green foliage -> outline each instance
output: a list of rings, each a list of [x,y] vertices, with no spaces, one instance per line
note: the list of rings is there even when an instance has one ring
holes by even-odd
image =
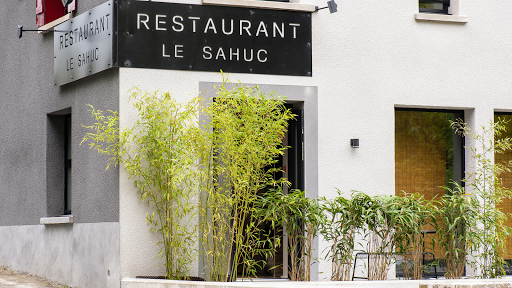
[[[425,209],[421,208],[423,199],[417,195],[406,197],[380,195],[372,197],[370,204],[365,216],[366,220],[366,239],[368,243],[367,253],[370,253],[374,258],[371,265],[368,269],[368,276],[370,280],[383,280],[387,279],[388,270],[394,258],[396,252],[400,255],[417,252],[415,251],[410,251],[409,248],[417,248],[417,237],[421,232],[421,223],[426,221]]]
[[[204,250],[202,254],[208,281],[228,281],[236,279],[237,269],[242,266],[242,275],[251,275],[265,263],[254,260],[256,255],[272,256],[278,243],[273,243],[258,226],[255,204],[259,191],[282,184],[283,179],[274,179],[274,173],[280,171],[274,165],[278,156],[282,156],[286,148],[281,145],[289,121],[294,116],[284,106],[284,100],[274,93],[262,94],[258,87],[245,87],[239,83],[230,90],[224,81],[212,103],[201,107],[198,98],[184,104],[177,103],[168,93],[146,93],[136,89],[130,97],[138,113],[137,123],[119,133],[119,115],[113,111],[107,116],[92,107],[91,114],[95,121],[93,125],[85,126],[93,131],[86,134],[82,142],[88,142],[90,147],[99,153],[111,156],[107,168],[121,162],[137,190],[141,200],[146,202],[153,212],[147,214],[147,220],[152,226],[151,230],[161,235],[161,255],[165,257],[166,277],[172,279],[183,279],[194,256],[196,235],[196,226],[193,222],[194,216],[199,211],[201,227],[200,239]],[[201,112],[209,120],[201,125],[197,118]],[[196,200],[197,191],[202,191]],[[200,206],[195,206],[197,200]]]
[[[189,265],[195,257],[195,245],[196,225],[191,221],[197,210],[194,203],[200,178],[196,161],[198,154],[202,149],[196,140],[202,135],[197,120],[199,99],[194,99],[185,104],[180,104],[168,94],[150,93],[135,89],[130,98],[138,113],[137,122],[131,127],[124,130],[116,137],[118,121],[118,114],[112,111],[110,116],[104,116],[101,111],[92,108],[92,114],[96,121],[94,125],[87,127],[94,131],[86,134],[82,142],[90,142],[89,146],[101,153],[113,156],[108,164],[116,164],[118,160],[123,164],[130,180],[132,179],[142,201],[146,202],[153,212],[147,214],[147,220],[152,226],[151,231],[161,234],[161,247],[160,256],[165,258],[166,277],[170,279],[180,279],[187,276]]]
[[[368,268],[368,274],[369,280],[382,280],[387,279],[387,272],[392,261],[397,256],[408,261],[413,260],[417,271],[408,271],[409,278],[421,278],[421,268],[418,257],[419,249],[422,245],[421,238],[421,230],[424,225],[429,222],[427,203],[422,197],[416,194],[400,196],[370,196],[361,192],[353,192],[350,198],[344,198],[338,189],[339,196],[332,200],[325,200],[323,207],[328,220],[321,226],[321,233],[325,239],[332,243],[327,255],[328,259],[333,263],[331,280],[338,281],[346,281],[351,279],[355,251],[360,251],[371,254],[371,264]],[[366,249],[362,244],[366,242]]]
[[[426,201],[421,194],[408,194],[404,192],[403,196],[394,197],[394,205],[398,213],[395,221],[393,238],[394,246],[394,251],[405,261],[401,262],[406,264],[404,268],[405,273],[404,277],[407,279],[421,279],[423,274],[424,267],[422,262],[425,243],[425,236],[422,232],[425,227],[432,224],[432,218],[430,214],[433,208],[432,201]]]
[[[476,232],[477,222],[479,212],[478,208],[479,204],[475,196],[466,194],[464,187],[457,183],[453,183],[454,189],[446,187],[447,193],[439,199],[434,207],[434,224],[436,231],[436,236],[433,243],[439,245],[442,250],[444,260],[446,264],[447,268],[446,278],[453,279],[460,279],[464,274],[466,263],[474,265],[474,262],[467,259],[467,256],[476,251],[476,245],[479,241],[479,236]]]
[[[257,214],[263,221],[270,221],[275,231],[279,232],[283,230],[288,237],[288,245],[287,250],[291,260],[289,267],[289,276],[292,281],[311,281],[311,275],[312,256],[313,248],[313,240],[317,236],[319,227],[324,221],[320,204],[316,199],[310,199],[305,197],[305,192],[298,190],[291,190],[288,194],[284,195],[281,188],[272,189],[263,196],[258,197],[258,201],[256,202]]]
[[[354,191],[349,199],[339,196],[320,205],[318,201],[306,198],[304,191],[292,191],[284,196],[281,187],[287,184],[286,179],[275,179],[276,172],[282,172],[275,165],[286,149],[282,144],[289,120],[294,116],[284,105],[284,100],[275,93],[265,94],[256,87],[246,87],[238,83],[230,90],[226,79],[210,104],[201,106],[198,97],[181,105],[167,93],[148,93],[135,89],[130,98],[139,115],[136,124],[119,132],[119,115],[112,110],[106,114],[90,105],[94,124],[86,127],[91,131],[81,140],[99,153],[110,156],[107,167],[121,163],[138,191],[141,200],[146,202],[153,212],[146,214],[152,231],[161,234],[161,256],[165,258],[166,278],[183,279],[195,255],[197,228],[193,218],[199,213],[201,254],[208,281],[234,281],[239,268],[244,276],[255,276],[256,270],[266,264],[256,256],[272,257],[281,244],[279,239],[260,228],[263,221],[270,221],[275,231],[283,230],[289,236],[290,274],[293,280],[309,280],[312,260],[312,243],[318,232],[332,244],[326,256],[332,263],[332,280],[350,280],[355,252],[363,251],[372,255],[372,264],[368,272],[369,280],[386,279],[388,268],[393,258],[399,257],[412,265],[406,267],[406,278],[421,278],[422,269],[420,261],[424,238],[421,230],[431,224],[437,229],[436,243],[441,249],[448,268],[447,278],[461,278],[466,262],[479,270],[482,278],[503,277],[506,264],[501,255],[505,250],[505,239],[512,231],[505,223],[509,217],[497,208],[503,199],[511,197],[512,191],[502,185],[500,175],[511,172],[512,163],[493,163],[494,154],[504,153],[512,149],[512,138],[503,136],[507,122],[501,119],[479,133],[473,132],[463,121],[452,122],[452,128],[462,135],[473,139],[477,144],[468,150],[475,163],[474,172],[467,175],[466,188],[456,183],[446,188],[448,194],[430,202],[415,194],[400,196],[371,196]],[[200,124],[197,116],[202,113],[208,120]],[[477,256],[475,261],[467,262],[469,254]]]
[[[491,121],[488,128],[482,127],[479,133],[473,131],[467,124],[460,120],[451,124],[457,133],[474,140],[476,145],[468,149],[469,154],[474,160],[474,172],[467,174],[466,185],[466,193],[477,199],[473,204],[477,210],[476,221],[477,225],[473,226],[476,240],[475,246],[477,267],[482,278],[492,278],[504,276],[506,263],[500,254],[505,250],[505,237],[512,234],[512,229],[504,224],[509,216],[500,211],[497,207],[505,198],[511,198],[512,190],[503,186],[500,177],[502,173],[511,172],[512,163],[494,163],[494,155],[512,150],[512,139],[508,137],[502,137],[508,122],[502,119],[495,122]]]
[[[327,218],[321,227],[320,232],[324,239],[332,243],[327,254],[327,258],[332,264],[332,273],[331,280],[336,281],[347,281],[351,279],[351,273],[356,245],[355,237],[365,225],[366,218],[366,212],[372,204],[371,197],[361,192],[353,193],[351,198],[347,199],[341,196],[341,192],[338,190],[339,196],[334,199],[330,200],[323,199],[325,202],[322,207],[325,212]]]
[[[284,107],[284,100],[275,93],[266,94],[261,92],[258,87],[248,87],[238,84],[229,90],[226,81],[218,87],[217,94],[212,104],[205,107],[203,113],[209,117],[204,129],[211,132],[207,145],[210,149],[201,159],[204,170],[201,200],[201,219],[202,243],[204,251],[203,256],[207,281],[233,281],[236,277],[236,272],[239,267],[243,276],[254,275],[257,267],[262,267],[263,262],[254,260],[256,255],[271,256],[276,251],[274,246],[264,246],[270,241],[262,241],[262,237],[268,239],[259,228],[255,205],[258,193],[267,187],[274,187],[280,184],[280,180],[274,180],[274,172],[279,172],[278,168],[273,167],[286,148],[281,145],[289,120],[293,118],[290,110]]]
[[[103,111],[94,109],[93,105],[88,105],[91,109],[91,117],[94,118],[95,123],[92,125],[83,127],[93,131],[93,132],[86,133],[81,142],[89,142],[89,148],[95,150],[100,154],[110,155],[112,157],[108,160],[108,164],[106,170],[112,165],[116,166],[119,162],[119,117],[117,112],[110,110],[108,111],[110,115],[104,115]]]

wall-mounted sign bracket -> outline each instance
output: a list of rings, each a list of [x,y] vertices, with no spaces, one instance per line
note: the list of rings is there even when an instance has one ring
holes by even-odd
[[[37,32],[39,32],[44,31],[45,33],[48,32],[54,32],[67,33],[71,31],[55,30],[50,30],[32,29],[23,29],[23,27],[22,25],[18,25],[18,34],[17,32],[18,38],[21,38],[24,31]]]

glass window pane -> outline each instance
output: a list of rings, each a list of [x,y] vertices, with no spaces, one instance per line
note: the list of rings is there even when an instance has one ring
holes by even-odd
[[[72,130],[71,115],[66,115],[65,132],[65,169],[66,167],[65,174],[65,213],[71,213],[72,209],[72,168],[71,170],[72,156],[71,152],[72,150]]]
[[[443,8],[443,3],[420,3],[419,6],[419,8],[432,9],[437,9],[442,10]]]
[[[502,133],[501,137],[505,138],[508,137],[512,137],[512,115],[502,114],[495,114],[494,122],[498,121],[498,117],[506,121],[509,121],[507,125],[506,132]],[[494,155],[496,163],[506,163],[512,160],[512,151],[507,151],[504,153],[499,154],[497,153]],[[502,185],[507,188],[512,188],[512,172],[505,172],[498,176],[502,180]],[[508,261],[511,265],[512,253],[512,236],[508,236],[505,244],[507,249],[505,255],[503,255],[504,259]],[[512,199],[504,199],[503,203],[498,204],[498,208],[505,213],[512,213]],[[505,225],[512,227],[512,218],[509,218]],[[507,274],[512,274],[509,264],[509,268],[507,270]]]
[[[462,112],[447,112],[405,111],[397,110],[395,114],[395,194],[400,195],[402,191],[409,193],[419,193],[425,196],[425,199],[430,199],[439,194],[444,194],[445,190],[441,187],[446,186],[451,187],[450,182],[455,181],[460,183],[463,177],[463,142],[462,137],[456,135],[450,126],[450,122],[462,117]]]

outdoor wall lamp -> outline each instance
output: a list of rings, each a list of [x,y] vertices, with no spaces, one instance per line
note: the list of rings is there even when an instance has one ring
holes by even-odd
[[[359,148],[359,139],[350,139],[350,144],[352,148]]]
[[[328,8],[331,14],[337,12],[337,5],[334,0],[331,0],[327,2],[327,4],[328,6],[320,8],[317,5],[315,11],[316,12],[323,9]]]
[[[71,31],[50,30],[39,30],[27,29],[23,29],[23,27],[22,25],[18,25],[18,33],[17,33],[19,40],[22,37],[23,31],[33,31],[42,32],[40,31],[49,32],[56,32],[67,33]]]

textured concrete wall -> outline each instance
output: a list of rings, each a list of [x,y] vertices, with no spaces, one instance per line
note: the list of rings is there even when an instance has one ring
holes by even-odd
[[[119,261],[119,223],[111,222],[104,223],[77,224],[6,226],[0,226],[0,264],[7,265],[16,270],[25,271],[72,287],[93,288],[103,287],[114,288],[120,286]]]
[[[55,172],[59,167],[52,155],[51,148],[46,146],[53,138],[47,133],[51,127],[47,114],[67,108],[72,112],[73,196],[73,214],[75,223],[106,222],[118,222],[118,173],[116,169],[105,171],[107,157],[97,155],[85,145],[79,146],[82,136],[87,132],[81,125],[92,123],[86,104],[92,104],[100,110],[118,109],[118,71],[114,69],[97,74],[61,87],[54,87],[53,74],[53,32],[44,35],[33,32],[25,32],[20,40],[16,36],[17,25],[23,25],[25,29],[35,29],[35,0],[6,1],[0,10],[0,93],[2,101],[0,108],[0,176],[0,225],[28,225],[39,224],[40,217],[55,216],[64,205],[54,201],[63,201],[63,188],[55,178],[64,176]],[[95,0],[79,0],[77,13],[81,13],[105,1]]]

